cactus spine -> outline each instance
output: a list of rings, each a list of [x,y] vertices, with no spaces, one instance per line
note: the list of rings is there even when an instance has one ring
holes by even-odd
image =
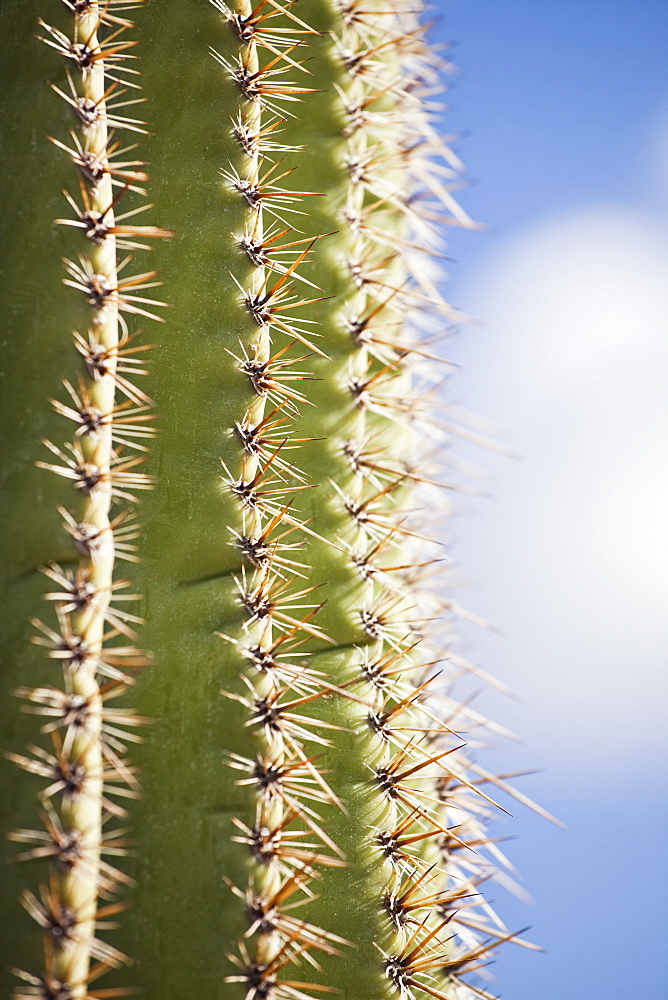
[[[463,981],[509,933],[477,892],[503,857],[485,831],[495,804],[485,787],[506,784],[472,762],[460,733],[483,732],[486,722],[452,693],[448,682],[470,667],[449,649],[455,609],[430,580],[440,561],[444,490],[463,488],[453,470],[443,475],[441,452],[458,430],[434,417],[433,400],[440,384],[436,342],[457,316],[437,290],[442,224],[472,225],[450,194],[461,166],[436,131],[430,102],[444,67],[427,49],[418,5],[397,0],[218,0],[144,5],[138,0],[62,0],[63,28],[43,25],[43,39],[71,69],[54,87],[69,107],[72,142],[53,136],[78,169],[82,200],[70,200],[80,245],[67,256],[65,281],[86,299],[87,314],[73,308],[69,329],[86,317],[88,335],[74,334],[79,372],[63,348],[43,347],[65,365],[67,398],[54,401],[53,427],[75,421],[72,448],[48,444],[61,463],[37,461],[76,488],[76,500],[56,498],[64,525],[45,512],[37,539],[16,548],[24,582],[13,581],[18,609],[30,609],[38,592],[31,570],[44,563],[59,626],[40,624],[38,642],[64,664],[65,688],[19,686],[46,723],[55,747],[29,758],[15,750],[16,721],[9,715],[10,758],[40,777],[46,832],[24,829],[23,787],[14,776],[7,810],[12,838],[31,845],[22,857],[48,858],[52,874],[40,896],[25,889],[23,903],[43,930],[44,959],[36,965],[32,935],[20,924],[7,961],[20,970],[15,996],[68,999],[124,995],[137,986],[149,997],[245,997],[249,1000],[303,1000],[337,990],[351,1000],[489,997],[479,980]],[[143,163],[125,160],[112,131],[145,129],[125,108],[136,83],[130,12],[141,30],[160,218],[177,236],[155,247],[170,306],[150,384],[162,420],[151,460],[159,488],[144,497],[143,644],[155,653],[156,667],[133,645],[140,618],[115,602],[135,599],[118,573],[118,558],[134,560],[138,530],[124,506],[153,481],[136,470],[150,436],[150,399],[132,380],[145,369],[127,322],[156,318],[155,271],[123,277],[140,239],[171,233],[133,223],[141,205],[113,218],[119,202],[144,193]],[[124,812],[113,791],[130,798],[135,858],[113,868],[99,852],[126,853],[127,836],[104,825]],[[126,904],[108,900],[120,886],[131,900],[111,944],[98,938],[99,924]],[[125,750],[145,716],[153,719],[145,746],[137,749],[143,796]],[[14,626],[8,674],[23,641],[23,627]],[[16,22],[30,21],[32,10],[13,0]],[[133,708],[107,705],[131,688]],[[26,468],[26,446],[20,445],[15,467]]]

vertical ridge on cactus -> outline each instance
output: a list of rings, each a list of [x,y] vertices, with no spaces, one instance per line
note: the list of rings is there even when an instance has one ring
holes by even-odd
[[[29,227],[42,272],[38,285],[16,262],[10,275],[29,333],[6,370],[32,372],[34,344],[49,370],[30,384],[31,434],[19,427],[10,466],[16,487],[1,494],[10,512],[28,504],[38,525],[34,539],[12,512],[19,577],[10,581],[9,682],[45,722],[45,743],[21,754],[16,713],[2,714],[9,755],[30,777],[12,777],[4,811],[20,860],[40,860],[42,872],[20,898],[45,939],[39,965],[34,933],[19,921],[8,937],[8,963],[21,972],[14,996],[72,1000],[124,996],[306,1000],[333,993],[355,1000],[490,997],[480,972],[497,945],[517,940],[482,897],[481,886],[507,864],[486,826],[498,806],[489,788],[519,793],[474,762],[468,744],[483,741],[488,722],[455,695],[456,677],[475,668],[452,652],[457,606],[445,596],[443,522],[449,511],[448,493],[470,487],[442,455],[460,429],[437,412],[443,376],[438,344],[459,317],[440,292],[443,226],[475,226],[453,197],[462,165],[437,131],[434,99],[450,66],[427,45],[422,4],[397,0],[179,0],[168,5],[131,0],[61,0],[56,23],[38,22],[47,60],[38,86],[50,83],[66,113],[59,132],[35,86],[28,91],[36,124],[79,178],[76,198],[65,180],[70,211],[50,237],[63,252],[40,253],[53,212]],[[140,134],[155,167],[151,190],[168,230],[136,223],[150,179],[121,133]],[[145,390],[134,382],[147,373],[140,324],[165,318],[154,289],[164,280],[170,308]],[[63,691],[25,651],[25,624],[33,617],[34,642],[65,667]],[[79,304],[59,304],[46,324],[53,263],[65,253],[64,291]],[[29,48],[33,11],[11,0],[7,22]],[[43,436],[50,454],[36,463],[53,474],[47,487],[34,480],[27,447]],[[136,22],[153,133],[134,114],[139,92]],[[29,829],[24,801],[39,775],[43,830]],[[130,263],[153,237],[159,274]],[[44,622],[33,614],[46,577],[55,616]],[[141,499],[145,539],[129,505],[155,484]],[[119,559],[134,564],[136,587],[119,571]],[[65,316],[73,333],[66,343],[55,324]],[[153,397],[161,417],[159,436],[151,428]],[[157,665],[135,646],[138,628]],[[152,720],[141,746],[135,727]]]
[[[127,815],[117,797],[136,796],[139,782],[123,758],[141,718],[108,704],[127,690],[137,669],[149,661],[132,643],[142,618],[126,610],[122,602],[139,600],[139,595],[125,592],[131,583],[116,576],[116,553],[129,560],[136,531],[122,526],[130,511],[117,509],[118,502],[136,502],[135,491],[151,488],[152,478],[136,470],[148,448],[141,442],[153,437],[149,398],[118,373],[136,367],[124,312],[159,318],[143,307],[163,304],[133,293],[156,286],[154,271],[119,280],[118,273],[147,245],[136,240],[171,235],[168,231],[127,221],[151,206],[141,205],[118,214],[119,201],[129,191],[146,194],[135,182],[147,180],[142,161],[114,159],[125,152],[109,130],[107,98],[137,88],[137,71],[127,64],[136,41],[122,39],[133,23],[114,14],[115,8],[89,1],[65,5],[71,14],[65,32],[39,18],[40,39],[66,61],[69,94],[53,87],[72,109],[76,127],[70,131],[73,147],[50,137],[76,168],[80,203],[63,191],[74,216],[55,221],[82,231],[86,246],[76,262],[65,258],[66,284],[80,292],[89,308],[87,340],[73,330],[72,356],[84,356],[75,384],[63,377],[66,401],[50,398],[54,413],[75,425],[72,439],[62,447],[45,438],[42,442],[58,462],[39,460],[34,464],[67,480],[74,491],[59,509],[71,540],[65,568],[55,560],[40,569],[58,589],[42,596],[55,604],[56,628],[32,616],[36,633],[31,640],[62,666],[62,686],[22,687],[15,692],[27,702],[25,710],[47,719],[40,732],[50,735],[51,749],[30,745],[31,756],[8,752],[7,756],[25,771],[44,780],[38,798],[42,828],[11,830],[10,839],[30,846],[17,860],[48,859],[48,879],[38,891],[22,890],[20,902],[42,931],[44,958],[35,971],[16,971],[23,984],[15,995],[63,995],[78,1000],[88,996],[88,985],[105,971],[130,962],[126,955],[97,935],[106,918],[125,909],[123,902],[100,906],[130,880],[104,857],[126,849],[117,832],[105,829],[110,818]],[[106,27],[114,29],[104,38],[98,33]],[[119,262],[118,250],[131,251]]]
[[[221,171],[231,190],[247,204],[243,233],[236,239],[253,267],[246,285],[230,273],[257,328],[248,343],[240,343],[245,356],[238,369],[247,376],[256,396],[232,427],[243,449],[238,476],[224,463],[224,485],[241,509],[235,523],[229,524],[245,562],[233,579],[245,617],[240,634],[231,638],[219,632],[245,661],[245,693],[222,692],[245,711],[259,752],[255,761],[236,756],[229,762],[250,772],[252,778],[239,781],[255,791],[254,818],[231,817],[237,832],[232,841],[246,846],[254,860],[246,887],[229,886],[244,903],[251,927],[228,958],[238,969],[223,980],[261,996],[296,991],[288,969],[301,957],[318,966],[311,953],[339,954],[343,939],[314,924],[295,919],[285,907],[309,901],[304,896],[320,867],[341,864],[339,848],[325,831],[321,814],[313,808],[313,789],[319,805],[338,801],[307,750],[309,743],[329,744],[321,731],[326,724],[303,713],[331,687],[315,673],[298,672],[273,659],[278,635],[285,634],[298,645],[306,639],[327,639],[313,619],[319,604],[309,602],[315,587],[295,585],[288,556],[299,542],[282,543],[285,532],[271,536],[274,529],[288,523],[290,533],[301,526],[292,516],[290,494],[311,488],[301,470],[281,456],[300,400],[291,394],[289,407],[267,411],[272,350],[281,338],[279,366],[271,376],[279,386],[294,358],[293,344],[298,341],[315,353],[323,353],[312,341],[317,334],[292,312],[321,300],[296,294],[297,269],[311,254],[316,240],[289,239],[288,244],[273,249],[274,240],[293,235],[289,221],[310,193],[282,187],[292,172],[276,161],[264,170],[263,127],[273,124],[284,102],[297,103],[312,89],[286,78],[286,72],[308,72],[293,56],[295,35],[311,35],[312,29],[291,13],[291,4],[240,4],[235,12],[212,0],[239,41],[239,52],[230,60],[212,47],[212,55],[239,89],[243,104],[233,116],[233,132],[245,154],[245,163]],[[271,254],[287,252],[290,259],[284,264]],[[281,436],[264,436],[278,427]],[[289,793],[282,785],[289,774]],[[306,989],[318,987],[300,982]]]

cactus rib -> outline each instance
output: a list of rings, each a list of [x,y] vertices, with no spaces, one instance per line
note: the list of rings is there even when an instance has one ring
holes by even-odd
[[[344,251],[331,268],[329,283],[350,286],[331,312],[339,321],[325,346],[335,357],[336,373],[349,398],[336,424],[331,424],[328,453],[332,461],[331,495],[344,519],[338,533],[350,572],[362,582],[352,609],[362,639],[330,679],[358,696],[343,713],[368,773],[346,778],[344,799],[361,827],[340,841],[369,897],[365,941],[380,953],[374,964],[365,949],[368,977],[363,986],[330,962],[327,982],[364,996],[450,996],[450,989],[472,996],[479,987],[465,983],[461,976],[479,969],[478,958],[505,940],[517,940],[486,907],[459,920],[458,905],[472,896],[472,907],[481,906],[477,885],[496,871],[490,863],[470,861],[473,851],[487,851],[503,864],[504,858],[481,824],[498,805],[482,788],[459,732],[484,728],[486,721],[459,702],[446,685],[451,649],[454,606],[429,583],[443,551],[434,536],[435,516],[445,517],[448,507],[439,496],[446,489],[467,489],[443,474],[437,453],[459,428],[435,423],[431,401],[441,381],[433,331],[458,319],[438,289],[442,224],[475,227],[447,189],[458,181],[459,163],[435,131],[429,98],[444,67],[428,50],[417,4],[382,3],[332,3],[332,55],[341,68],[335,87],[343,120],[339,196],[332,227],[341,230]],[[336,740],[342,753],[347,736]]]
[[[297,294],[297,281],[311,285],[298,269],[311,255],[317,239],[299,239],[289,223],[301,202],[315,193],[282,187],[290,173],[274,157],[285,104],[297,102],[311,90],[292,76],[306,71],[294,54],[300,39],[314,32],[292,12],[293,3],[261,2],[254,7],[244,0],[233,11],[219,0],[210,0],[240,43],[237,58],[229,59],[212,47],[212,55],[238,87],[243,103],[232,117],[233,133],[245,155],[239,169],[232,163],[221,172],[231,190],[246,203],[246,220],[238,241],[252,267],[246,284],[231,274],[256,328],[237,363],[253,388],[254,398],[234,427],[242,451],[238,478],[224,463],[224,484],[241,509],[241,524],[228,526],[245,561],[234,581],[246,619],[238,636],[219,635],[233,644],[251,672],[242,675],[248,691],[222,693],[245,708],[259,748],[255,760],[231,752],[229,764],[247,775],[236,783],[254,788],[257,803],[253,819],[232,818],[238,832],[231,839],[249,848],[253,861],[246,890],[229,883],[231,889],[245,904],[252,944],[241,938],[236,953],[227,956],[238,970],[224,982],[245,984],[250,995],[305,997],[308,984],[289,979],[288,967],[311,952],[338,954],[344,939],[290,914],[292,907],[308,902],[309,884],[322,866],[342,865],[341,853],[327,833],[317,807],[338,802],[304,745],[304,741],[328,742],[318,731],[324,724],[303,714],[311,703],[333,688],[315,673],[297,669],[292,662],[293,651],[308,638],[326,639],[313,617],[319,605],[307,603],[314,588],[295,583],[309,568],[291,558],[300,543],[284,540],[305,527],[293,516],[290,495],[311,487],[298,467],[281,453],[290,436],[290,425],[306,397],[289,384],[309,376],[290,367],[307,359],[288,353],[296,342],[324,356],[313,340],[318,334],[292,313],[320,299]],[[291,338],[276,351],[278,339]]]
[[[41,730],[51,735],[53,753],[33,746],[33,756],[9,755],[21,768],[48,780],[39,797],[44,830],[14,830],[10,838],[32,846],[18,860],[46,857],[50,862],[49,880],[38,896],[25,890],[20,901],[44,932],[44,964],[42,976],[19,972],[24,985],[16,988],[16,997],[61,995],[77,1000],[89,997],[89,983],[105,970],[129,961],[121,951],[96,936],[123,904],[98,905],[100,895],[107,897],[129,879],[103,857],[124,852],[124,840],[117,832],[103,830],[110,817],[127,814],[113,796],[136,796],[138,782],[124,758],[127,743],[135,739],[131,729],[142,721],[130,711],[108,706],[133,683],[132,674],[149,661],[135,645],[114,643],[116,636],[133,641],[139,618],[116,604],[139,599],[127,591],[130,581],[114,578],[117,557],[136,560],[131,541],[138,535],[127,510],[111,516],[114,503],[135,500],[134,491],[151,487],[150,477],[134,470],[143,460],[141,454],[126,458],[122,451],[147,452],[143,441],[152,438],[150,400],[121,373],[141,373],[122,312],[158,319],[153,310],[163,303],[135,294],[155,285],[156,272],[118,277],[138,249],[149,248],[135,240],[170,235],[167,231],[126,221],[150,205],[116,215],[120,199],[128,190],[144,194],[138,183],[147,180],[141,161],[117,161],[124,152],[108,127],[124,128],[124,120],[107,115],[107,99],[138,86],[129,51],[136,43],[123,37],[131,22],[117,15],[127,4],[65,3],[72,15],[69,35],[40,19],[41,39],[67,61],[69,93],[53,86],[73,110],[77,129],[71,131],[72,147],[53,137],[52,142],[67,154],[77,169],[81,204],[64,192],[74,215],[56,222],[80,230],[87,244],[77,261],[65,260],[66,284],[82,293],[90,309],[87,339],[73,332],[74,346],[84,361],[75,385],[63,378],[66,400],[50,399],[55,412],[75,425],[73,440],[62,448],[45,439],[44,443],[58,461],[39,461],[35,464],[68,480],[77,493],[60,511],[78,557],[72,570],[51,562],[41,570],[57,588],[44,596],[55,604],[57,629],[33,618],[38,634],[32,639],[63,667],[63,688],[23,688],[18,691],[33,712],[50,720]],[[131,252],[119,263],[118,249]],[[119,403],[116,389],[128,398]]]

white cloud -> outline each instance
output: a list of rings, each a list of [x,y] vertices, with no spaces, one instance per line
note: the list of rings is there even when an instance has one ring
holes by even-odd
[[[530,711],[516,721],[522,732],[548,755],[582,753],[609,755],[631,740],[624,756],[662,745],[668,668],[668,357],[668,236],[654,222],[612,208],[583,211],[545,223],[499,247],[464,295],[465,307],[486,319],[486,333],[468,332],[462,360],[466,369],[458,395],[511,432],[509,443],[524,455],[523,464],[496,463],[496,501],[476,515],[475,528],[463,526],[462,562],[483,585],[480,610],[511,634],[503,650],[498,643],[482,644],[487,667],[501,655],[503,674],[529,702]]]

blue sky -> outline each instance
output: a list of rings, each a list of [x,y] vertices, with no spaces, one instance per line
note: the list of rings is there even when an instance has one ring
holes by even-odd
[[[465,504],[453,527],[458,568],[469,581],[464,603],[493,622],[501,634],[466,628],[462,639],[466,653],[513,686],[518,702],[486,694],[481,704],[525,739],[524,745],[500,747],[487,754],[501,768],[542,767],[544,773],[521,779],[521,786],[571,827],[561,832],[516,806],[507,851],[536,902],[528,906],[496,893],[498,908],[511,927],[533,926],[530,937],[548,950],[542,955],[509,948],[495,963],[496,991],[508,1000],[663,1000],[668,994],[668,867],[666,786],[668,542],[666,537],[668,401],[668,3],[646,0],[437,0],[437,37],[458,43],[452,54],[460,68],[445,128],[471,133],[456,145],[475,183],[460,195],[463,206],[492,231],[452,234],[449,300],[480,319],[449,345],[448,357],[463,365],[450,387],[451,397],[490,422],[500,440],[521,455],[521,460],[468,452],[487,471],[493,500]]]
[[[473,178],[480,182],[465,197],[470,211],[506,232],[555,209],[603,197],[643,205],[652,204],[651,185],[642,168],[642,158],[662,115],[668,115],[667,50],[668,40],[668,5],[661,0],[439,0],[433,5],[440,18],[438,36],[456,43],[453,54],[461,74],[450,96],[453,110],[449,120],[472,134],[460,147]]]

